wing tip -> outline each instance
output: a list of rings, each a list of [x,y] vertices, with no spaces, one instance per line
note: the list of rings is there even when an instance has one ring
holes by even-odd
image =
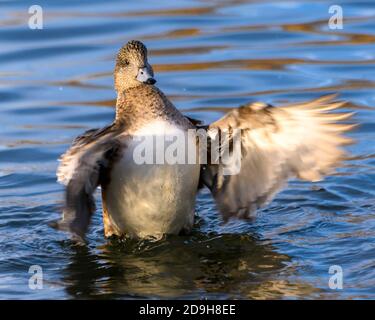
[[[81,235],[76,232],[70,225],[70,224],[63,220],[55,220],[48,222],[48,226],[54,229],[60,231],[67,232],[71,235],[71,239],[75,244],[82,245],[86,245],[87,243],[86,239]]]

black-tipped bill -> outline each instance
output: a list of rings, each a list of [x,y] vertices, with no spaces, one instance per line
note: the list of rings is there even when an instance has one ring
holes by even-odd
[[[155,80],[150,72],[147,67],[143,67],[145,68],[140,68],[138,72],[137,79],[139,81],[148,84],[152,84],[156,83],[156,80]]]
[[[152,85],[156,83],[156,80],[154,78],[150,78],[145,82],[147,84],[151,84]]]

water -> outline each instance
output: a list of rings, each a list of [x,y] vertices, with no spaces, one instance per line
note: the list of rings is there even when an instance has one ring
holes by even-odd
[[[27,9],[34,2],[22,0],[0,2],[0,299],[131,298],[234,298],[247,299],[270,298],[375,299],[375,110],[375,7],[373,1],[333,1],[344,6],[344,30],[330,30],[327,25],[329,1],[246,1],[236,0],[156,1],[37,1],[44,8],[44,30],[30,30],[27,25]],[[196,228],[191,236],[171,237],[159,243],[104,240],[99,207],[88,236],[89,246],[82,248],[74,246],[65,235],[49,228],[46,223],[59,217],[64,189],[55,182],[57,159],[75,136],[87,129],[107,125],[113,118],[114,94],[112,76],[115,52],[129,39],[140,39],[148,45],[159,86],[186,115],[210,122],[221,116],[223,110],[253,100],[275,104],[309,99],[326,93],[339,92],[357,113],[354,119],[362,125],[350,135],[358,142],[349,148],[354,158],[335,175],[315,184],[294,181],[265,209],[261,210],[253,223],[235,222],[222,226],[209,193],[203,192],[198,198]],[[331,265],[340,265],[345,273],[343,290],[332,290],[328,286]],[[43,290],[31,290],[28,285],[30,265],[40,265],[43,269]]]

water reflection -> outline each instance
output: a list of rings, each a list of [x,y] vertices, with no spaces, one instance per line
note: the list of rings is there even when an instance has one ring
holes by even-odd
[[[114,297],[154,297],[171,298],[194,297],[199,291],[201,297],[224,297],[240,298],[245,291],[248,296],[254,295],[258,287],[265,286],[271,281],[273,273],[282,271],[290,258],[274,251],[271,245],[263,244],[258,240],[248,235],[234,234],[204,234],[197,232],[193,236],[171,237],[155,243],[113,239],[94,250],[74,246],[74,253],[71,258],[71,262],[65,270],[65,281],[70,284],[66,289],[69,294],[76,297],[99,297],[103,298]],[[282,290],[271,290],[269,294],[280,295]]]

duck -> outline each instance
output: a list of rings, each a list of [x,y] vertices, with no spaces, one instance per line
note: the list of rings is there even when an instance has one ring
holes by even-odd
[[[196,197],[202,188],[208,189],[224,222],[234,218],[251,220],[258,209],[270,202],[278,191],[283,189],[291,178],[315,182],[332,173],[349,156],[343,147],[355,141],[344,135],[357,125],[346,121],[352,117],[353,112],[341,112],[346,102],[337,100],[334,93],[305,102],[288,104],[276,107],[262,102],[252,102],[229,110],[224,116],[210,124],[183,115],[156,85],[153,68],[149,63],[147,48],[141,41],[132,40],[121,47],[117,55],[114,71],[114,85],[117,96],[114,122],[103,128],[89,130],[76,138],[69,149],[61,156],[56,179],[65,186],[65,196],[61,219],[51,225],[57,229],[69,232],[75,241],[84,242],[92,217],[96,210],[94,192],[100,187],[102,199],[102,215],[105,237],[126,237],[138,239],[160,239],[167,235],[189,234],[194,226]],[[182,137],[180,145],[189,145],[177,160],[174,152],[168,152],[175,142],[174,137]],[[192,161],[186,161],[190,154],[196,154]],[[171,162],[161,158],[168,153]],[[161,156],[155,156],[155,149],[161,151]],[[155,141],[162,141],[157,149]]]

